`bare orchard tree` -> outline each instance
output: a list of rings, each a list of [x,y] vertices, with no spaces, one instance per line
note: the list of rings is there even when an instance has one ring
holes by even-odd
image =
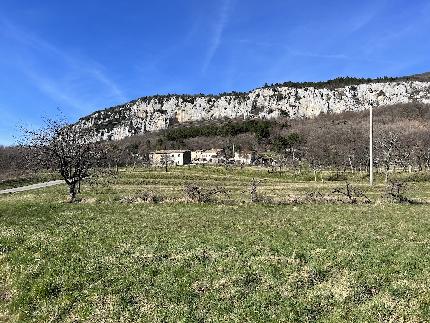
[[[26,157],[27,151],[19,147],[14,146],[6,147],[0,145],[0,181],[4,180],[25,174],[28,170],[25,166],[26,166]]]
[[[424,157],[426,170],[429,171],[430,169],[430,148],[428,148],[425,150]]]
[[[43,127],[37,130],[23,129],[22,146],[28,148],[30,153],[28,157],[32,159],[38,166],[56,171],[62,176],[69,188],[70,202],[74,202],[79,191],[82,179],[88,176],[91,168],[100,160],[101,152],[96,143],[92,142],[86,131],[68,124],[63,120],[46,119]]]
[[[377,153],[379,156],[379,162],[383,165],[385,172],[385,182],[388,182],[388,176],[390,167],[396,160],[399,154],[399,136],[395,133],[391,131],[388,132],[384,132],[379,135],[379,139],[377,141]]]

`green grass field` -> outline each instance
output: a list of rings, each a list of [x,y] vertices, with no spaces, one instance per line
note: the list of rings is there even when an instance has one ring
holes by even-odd
[[[328,203],[293,204],[281,202],[292,196],[301,196],[317,191],[328,194],[343,182],[304,181],[313,178],[313,174],[269,174],[266,169],[174,168],[169,173],[148,169],[122,170],[117,178],[102,181],[97,185],[84,184],[80,203],[67,203],[66,186],[61,186],[0,197],[0,321],[73,322],[81,321],[104,322],[210,321],[361,322],[430,322],[430,212],[427,204],[394,204],[380,198],[385,188],[378,176],[379,184],[369,190],[363,175],[356,174],[349,179],[372,199],[372,204],[350,204]],[[229,196],[219,195],[210,203],[191,203],[186,200],[183,186],[193,183],[205,188],[224,187],[229,191]],[[410,183],[409,197],[425,201],[430,199],[430,182]],[[274,203],[251,203],[249,189],[252,178],[259,179],[258,194]],[[150,193],[161,198],[159,203],[145,202],[138,198]]]

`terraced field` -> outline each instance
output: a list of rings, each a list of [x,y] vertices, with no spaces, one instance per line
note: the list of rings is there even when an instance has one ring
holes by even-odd
[[[208,167],[172,168],[167,174],[161,170],[139,168],[122,170],[118,175],[84,183],[80,203],[67,203],[66,186],[61,186],[0,197],[0,321],[82,321],[104,322],[165,321],[281,321],[368,322],[393,321],[422,322],[430,320],[430,212],[426,201],[430,199],[430,186],[428,182],[410,182],[407,196],[420,204],[393,204],[382,197],[386,188],[381,176],[377,176],[378,184],[370,190],[364,174],[349,175],[349,181],[371,199],[372,203],[346,204],[336,200],[342,196],[332,193],[335,187],[346,187],[343,181],[328,181],[331,175],[324,172],[315,183],[313,173],[271,173],[263,169],[229,169]],[[203,192],[217,189],[226,193],[212,195],[208,203],[195,203],[185,191],[192,184]],[[251,202],[251,184],[254,178],[258,202]],[[426,175],[402,174],[397,177],[419,180]],[[314,201],[303,198],[317,194],[330,198]]]

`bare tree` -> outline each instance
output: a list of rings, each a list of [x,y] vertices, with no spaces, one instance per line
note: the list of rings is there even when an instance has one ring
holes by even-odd
[[[63,120],[46,119],[44,127],[40,129],[36,130],[23,129],[23,136],[21,146],[28,148],[30,152],[29,157],[39,166],[59,172],[69,188],[70,202],[74,202],[78,193],[82,179],[89,175],[90,170],[100,159],[101,155],[101,151],[96,143],[92,142],[87,132],[77,127],[68,124]]]
[[[28,171],[28,167],[25,167],[27,163],[25,157],[28,152],[20,147],[12,146],[8,147],[0,146],[0,181],[25,175]]]
[[[391,131],[386,133],[382,133],[377,141],[377,146],[379,153],[379,159],[380,163],[384,166],[385,174],[385,182],[389,181],[388,180],[388,175],[390,167],[395,161],[399,151],[399,136],[395,133]]]
[[[430,169],[430,148],[427,148],[427,149],[424,154],[425,164],[426,170],[429,171]]]
[[[164,166],[166,174],[168,171],[168,165],[172,163],[172,161],[170,155],[166,150],[161,157],[161,164]]]

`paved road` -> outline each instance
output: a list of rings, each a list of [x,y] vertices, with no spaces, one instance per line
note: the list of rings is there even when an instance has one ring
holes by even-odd
[[[31,190],[39,189],[48,187],[61,184],[65,182],[62,180],[54,180],[56,181],[52,181],[40,183],[35,184],[21,187],[8,189],[2,190],[0,190],[0,195],[2,194],[6,194],[20,192]]]

